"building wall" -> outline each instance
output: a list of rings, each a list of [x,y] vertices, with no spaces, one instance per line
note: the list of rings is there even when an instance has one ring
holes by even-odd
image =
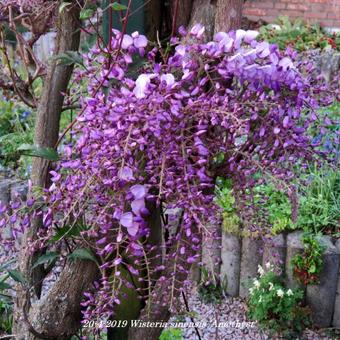
[[[244,15],[251,20],[256,21],[260,19],[267,22],[273,22],[278,16],[283,15],[288,16],[293,19],[296,18],[301,18],[308,22],[314,23],[316,22],[325,27],[336,28],[340,28],[340,0],[263,0],[246,0],[244,7]]]

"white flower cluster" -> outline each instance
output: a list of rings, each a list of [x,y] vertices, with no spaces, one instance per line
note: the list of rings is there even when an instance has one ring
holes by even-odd
[[[253,285],[249,290],[250,295],[252,295],[253,294],[255,290],[257,290],[261,288],[261,283],[257,278],[253,279]],[[287,296],[291,296],[294,294],[292,290],[288,289],[286,293],[283,289],[280,288],[276,290],[276,292],[277,296],[281,298],[286,294]],[[258,271],[260,278],[264,276],[266,272],[264,268],[260,265],[258,265]],[[273,267],[269,261],[265,265],[266,270],[269,271],[273,270]],[[268,290],[271,291],[274,289],[274,285],[271,281],[268,284]],[[262,297],[261,295],[258,302],[261,303],[262,301]],[[264,287],[262,287],[262,291],[264,292],[265,291]]]

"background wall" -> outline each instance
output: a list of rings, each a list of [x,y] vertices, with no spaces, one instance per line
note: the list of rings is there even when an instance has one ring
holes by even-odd
[[[277,17],[281,15],[286,15],[293,19],[296,18],[301,18],[309,22],[319,22],[323,27],[340,28],[340,0],[263,0],[247,0],[244,6],[243,15],[250,19],[255,21],[261,19],[267,22],[274,22]]]

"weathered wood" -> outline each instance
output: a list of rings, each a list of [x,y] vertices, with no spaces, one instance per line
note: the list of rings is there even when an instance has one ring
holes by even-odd
[[[54,147],[58,139],[60,118],[65,94],[73,71],[73,66],[59,65],[57,59],[51,59],[44,81],[44,85],[38,107],[34,141],[37,146],[44,147]],[[79,18],[80,9],[76,0],[72,6],[59,13],[57,21],[57,31],[54,55],[58,55],[70,50],[74,51],[78,50],[80,41]],[[45,274],[42,267],[32,269],[33,264],[38,256],[38,254],[31,255],[29,248],[30,241],[34,240],[41,225],[41,220],[37,219],[23,236],[21,243],[19,259],[19,269],[33,287],[37,298],[40,298],[41,288],[41,284]],[[49,183],[49,161],[41,158],[34,158],[32,165],[32,173],[31,177],[33,186],[42,187],[46,187]],[[24,332],[28,333],[27,329],[22,331],[23,325],[21,322],[22,312],[26,298],[26,291],[22,288],[18,286],[17,295],[17,302],[14,313],[14,329],[18,334]]]
[[[215,33],[221,31],[228,31],[237,29],[241,28],[241,27],[243,0],[217,0],[216,4],[215,15],[215,24],[214,29]]]

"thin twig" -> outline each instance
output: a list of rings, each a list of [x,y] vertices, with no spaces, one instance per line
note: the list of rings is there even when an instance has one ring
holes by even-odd
[[[198,328],[196,326],[195,321],[193,317],[190,313],[190,311],[187,299],[186,298],[184,291],[182,291],[182,295],[186,308],[186,309],[189,314],[189,316],[191,320],[194,325],[195,331],[199,339],[200,340],[201,340],[201,338]]]

